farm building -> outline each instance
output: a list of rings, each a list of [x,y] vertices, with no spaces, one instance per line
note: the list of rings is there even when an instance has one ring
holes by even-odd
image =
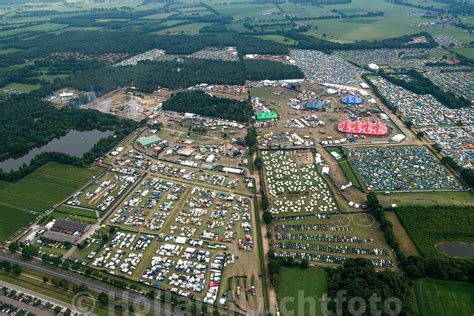
[[[161,140],[158,136],[154,135],[149,135],[151,136],[147,136],[138,138],[138,143],[144,147],[148,147],[156,144],[160,142]]]
[[[274,120],[278,120],[278,115],[276,112],[272,111],[268,112],[261,112],[256,115],[256,119],[259,121],[265,121]]]
[[[71,243],[75,243],[90,227],[90,225],[72,221],[62,220],[56,220],[50,229],[43,233],[42,238],[62,243],[68,242]]]
[[[316,99],[310,101],[305,105],[306,109],[311,110],[315,110],[320,111],[324,109],[325,104],[324,100]]]

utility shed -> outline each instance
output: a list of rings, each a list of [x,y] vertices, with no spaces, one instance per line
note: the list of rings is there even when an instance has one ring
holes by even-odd
[[[278,120],[278,115],[276,112],[272,111],[268,112],[260,112],[256,115],[256,119],[259,121],[277,120]]]
[[[156,144],[160,142],[161,140],[158,136],[154,135],[149,135],[151,136],[147,136],[138,138],[137,142],[144,147],[148,147]]]

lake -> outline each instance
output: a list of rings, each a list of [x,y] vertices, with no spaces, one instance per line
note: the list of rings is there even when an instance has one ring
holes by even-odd
[[[18,170],[23,164],[29,164],[34,157],[39,154],[45,152],[59,152],[71,155],[77,157],[81,157],[86,153],[91,150],[94,145],[101,139],[113,135],[113,131],[102,131],[96,129],[87,131],[72,130],[63,136],[58,138],[56,138],[43,145],[32,148],[27,151],[12,156],[4,160],[0,161],[0,169],[6,172]]]
[[[455,257],[474,257],[474,243],[463,242],[451,241],[440,242],[436,247],[439,250],[443,253],[448,256]]]

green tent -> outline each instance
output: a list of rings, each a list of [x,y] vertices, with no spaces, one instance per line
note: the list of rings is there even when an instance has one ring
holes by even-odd
[[[273,120],[277,120],[278,119],[278,115],[276,112],[272,111],[270,112],[261,112],[256,115],[256,119],[259,121]]]

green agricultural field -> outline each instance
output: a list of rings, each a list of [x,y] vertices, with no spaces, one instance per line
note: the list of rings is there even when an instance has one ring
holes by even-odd
[[[0,225],[0,243],[2,243],[11,235],[18,229],[26,225],[36,217],[35,215],[25,210],[20,209],[5,205],[0,202],[0,218],[2,219]]]
[[[280,311],[282,315],[289,314],[289,312],[294,312],[294,315],[315,315],[311,313],[310,308],[311,304],[306,302],[313,298],[315,303],[314,307],[317,315],[322,315],[321,309],[319,301],[323,294],[327,292],[327,274],[322,268],[310,268],[306,270],[297,267],[291,268],[282,267],[280,273],[280,286],[277,286],[276,293],[279,304]],[[305,301],[306,303],[304,306],[304,311],[299,308]]]
[[[273,34],[275,35],[264,35],[256,36],[265,40],[270,40],[276,42],[285,44],[290,45],[296,45],[298,42],[294,40],[284,36]]]
[[[474,60],[474,47],[469,47],[465,48],[459,48],[453,49],[453,51],[463,56],[472,60]]]
[[[155,34],[180,34],[195,35],[199,33],[199,30],[206,26],[208,26],[212,24],[210,23],[191,23],[189,24],[183,25],[170,28],[159,31]]]
[[[474,285],[469,283],[455,282],[427,279],[421,279],[416,282],[415,289],[418,307],[419,312],[421,316],[428,316],[435,315],[440,316],[463,315],[474,315]]]
[[[446,257],[436,248],[436,244],[443,241],[466,241],[470,242],[474,241],[473,227],[474,219],[474,213],[470,207],[436,206],[427,207],[417,206],[398,207],[395,210],[401,222],[416,245],[421,254],[425,256],[436,257]]]
[[[39,85],[33,84],[12,83],[4,87],[6,89],[10,89],[25,93],[29,93],[30,92],[38,89],[42,86]]]
[[[0,181],[0,218],[5,219],[0,222],[0,242],[2,242],[17,230],[32,221],[36,216],[55,204],[63,200],[87,182],[89,179],[98,174],[99,170],[94,168],[86,169],[73,166],[49,163],[19,181],[11,183]],[[87,217],[80,213],[78,217],[95,221],[95,218]],[[64,213],[57,213],[64,218],[69,215]]]
[[[433,34],[438,33],[445,33],[458,39],[466,43],[471,42],[465,38],[470,35],[464,33],[461,29],[453,27],[441,28],[420,28],[416,26],[418,23],[430,21],[413,13],[418,9],[389,3],[383,0],[354,0],[350,3],[337,5],[324,5],[319,8],[313,8],[310,6],[301,6],[302,8],[288,4],[282,7],[287,14],[292,14],[298,17],[304,17],[308,16],[310,11],[315,11],[319,13],[318,15],[330,15],[327,13],[334,9],[347,14],[356,14],[366,12],[370,10],[375,10],[384,12],[384,16],[363,18],[330,19],[302,21],[302,23],[309,24],[318,28],[312,28],[305,34],[332,41],[345,43],[360,40],[378,40],[426,31]]]
[[[54,163],[49,163],[22,179],[0,190],[0,200],[4,204],[10,205],[19,208],[40,213],[57,203],[61,202],[78,189],[94,176],[98,174],[99,170],[94,168],[88,169]]]

